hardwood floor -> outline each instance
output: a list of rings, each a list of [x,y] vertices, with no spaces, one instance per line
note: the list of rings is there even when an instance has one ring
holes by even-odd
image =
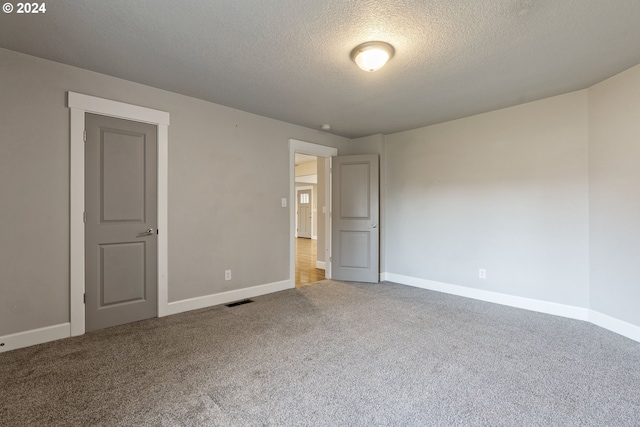
[[[296,287],[298,287],[326,279],[325,278],[324,270],[316,268],[317,250],[317,241],[315,240],[303,238],[296,238],[296,268],[295,273]]]

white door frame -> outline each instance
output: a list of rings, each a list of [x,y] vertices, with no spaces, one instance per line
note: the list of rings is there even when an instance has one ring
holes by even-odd
[[[70,125],[70,291],[70,324],[71,336],[81,335],[85,333],[85,308],[84,304],[85,282],[85,243],[84,222],[85,200],[84,194],[85,172],[84,138],[85,122],[85,113],[91,113],[157,125],[158,163],[157,173],[158,177],[158,226],[158,318],[168,314],[168,225],[167,217],[168,207],[167,201],[168,177],[168,128],[170,121],[170,114],[166,112],[68,91],[68,106],[71,112]]]
[[[299,209],[299,202],[298,191],[310,190],[311,206],[311,240],[314,236],[318,237],[315,233],[317,233],[313,225],[315,215],[313,211],[314,201],[314,193],[313,186],[296,186],[295,191],[296,211],[300,210]],[[298,214],[296,214],[296,230],[295,237],[298,237],[297,229],[299,228],[298,219]]]
[[[290,267],[289,279],[290,283],[290,287],[295,288],[295,241],[294,241],[296,222],[296,214],[294,201],[296,196],[295,189],[295,152],[319,157],[330,158],[338,155],[338,150],[335,148],[293,139],[289,139],[290,168],[289,180],[290,186],[289,196],[290,216],[290,255],[289,259]],[[331,224],[330,220],[331,206],[330,161],[325,161],[325,204],[327,208],[324,215],[325,219],[325,278],[331,278],[330,248],[331,248]]]

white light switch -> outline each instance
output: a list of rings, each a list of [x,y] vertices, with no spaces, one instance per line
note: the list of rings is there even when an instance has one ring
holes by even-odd
[[[282,198],[281,201],[282,208],[283,207],[287,207],[287,200],[286,198]]]

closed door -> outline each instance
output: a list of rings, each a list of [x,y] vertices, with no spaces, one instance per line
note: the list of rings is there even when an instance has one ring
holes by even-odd
[[[378,283],[379,279],[379,230],[378,226],[379,210],[379,155],[332,156],[332,235],[331,274],[333,279],[340,280]]]
[[[298,193],[298,237],[308,238],[312,238],[312,225],[311,190],[299,190]]]
[[[86,114],[85,121],[86,136],[85,155],[85,296],[86,330],[89,331],[145,319],[157,316],[157,129],[154,125],[90,114]]]

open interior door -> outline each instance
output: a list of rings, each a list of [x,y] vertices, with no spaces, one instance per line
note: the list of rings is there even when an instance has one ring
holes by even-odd
[[[331,278],[337,280],[379,283],[379,158],[376,154],[332,157],[332,201]]]

